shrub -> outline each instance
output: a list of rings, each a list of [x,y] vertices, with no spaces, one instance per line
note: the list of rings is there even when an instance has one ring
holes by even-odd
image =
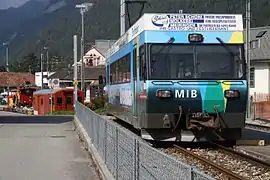
[[[99,97],[95,97],[91,99],[91,103],[87,106],[92,110],[95,110],[104,108],[105,107],[106,99],[105,97],[101,96]]]

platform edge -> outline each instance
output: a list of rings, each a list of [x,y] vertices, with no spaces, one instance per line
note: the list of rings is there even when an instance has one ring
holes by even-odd
[[[91,139],[88,135],[86,131],[82,125],[79,121],[75,115],[73,120],[75,128],[75,130],[79,136],[83,139],[85,145],[88,151],[92,156],[92,158],[94,162],[98,167],[98,169],[101,175],[103,180],[113,180],[115,179],[100,156],[97,150],[93,144],[91,143]]]

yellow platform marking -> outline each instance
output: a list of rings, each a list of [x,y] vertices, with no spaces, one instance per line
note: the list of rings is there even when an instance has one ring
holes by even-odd
[[[241,145],[256,146],[265,146],[266,144],[265,145],[265,140],[238,140],[236,143],[236,145]]]

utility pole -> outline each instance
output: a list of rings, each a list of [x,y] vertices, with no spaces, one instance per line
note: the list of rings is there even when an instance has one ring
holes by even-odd
[[[74,48],[73,46],[74,61],[74,83],[73,81],[74,85],[74,99],[73,97],[74,103],[74,111],[76,107],[77,97],[77,84],[78,86],[77,77],[77,62],[78,64],[77,59],[77,35],[74,35],[73,40],[74,45],[73,43]]]
[[[126,29],[125,25],[125,21],[126,11],[124,10],[127,10],[127,15],[129,26],[130,28],[132,25],[131,18],[129,10],[129,5],[140,4],[141,6],[141,8],[138,14],[137,20],[136,18],[135,21],[137,21],[142,15],[145,5],[146,4],[150,5],[146,2],[148,1],[142,0],[120,0],[120,28],[121,32],[120,36],[123,36],[121,35],[125,34],[125,29]]]
[[[81,56],[80,54],[81,60],[81,90],[84,91],[84,68],[85,66],[83,65],[85,65],[83,60],[84,54],[84,11],[85,10],[81,9],[81,27],[82,25],[81,30],[82,28],[81,37]]]
[[[120,0],[120,36],[122,36],[125,32],[125,18],[126,14],[125,11],[126,7],[125,0]]]
[[[251,9],[250,0],[246,0],[246,32],[245,38],[246,36],[246,52],[247,69],[247,73],[248,90],[248,95],[247,112],[247,118],[250,118],[251,114],[251,109],[250,92],[250,29],[251,13]]]
[[[6,71],[9,72],[9,43],[7,42],[2,44],[4,45],[2,46],[5,46],[6,52],[6,56],[5,54],[6,58]]]
[[[48,47],[44,47],[44,50],[46,50],[46,63],[47,65],[46,64],[47,77],[50,77],[49,76],[49,51]],[[47,78],[47,79],[48,79],[49,78]]]
[[[45,54],[41,53],[41,58],[40,56],[41,60],[40,58],[41,68],[41,89],[43,89],[43,59],[44,55]]]
[[[93,3],[83,3],[81,4],[75,6],[75,7],[80,9],[81,19],[81,56],[80,54],[81,62],[81,90],[84,91],[84,66],[85,68],[83,60],[84,52],[84,13],[88,11],[89,7],[92,7],[93,5]]]

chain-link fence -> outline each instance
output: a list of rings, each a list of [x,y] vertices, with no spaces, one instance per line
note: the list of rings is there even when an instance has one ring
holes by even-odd
[[[83,126],[91,140],[94,146],[95,146],[107,167],[116,180],[194,180],[210,180],[214,179],[194,168],[181,162],[170,156],[151,147],[141,139],[114,122],[106,119],[95,113],[80,103],[76,103],[76,116]]]

